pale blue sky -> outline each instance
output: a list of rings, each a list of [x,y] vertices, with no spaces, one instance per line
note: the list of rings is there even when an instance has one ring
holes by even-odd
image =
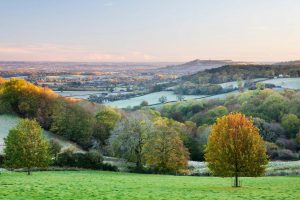
[[[295,0],[0,0],[0,60],[40,60],[63,61],[186,61],[197,58],[202,59],[228,59],[250,61],[272,61],[300,59],[300,0]]]

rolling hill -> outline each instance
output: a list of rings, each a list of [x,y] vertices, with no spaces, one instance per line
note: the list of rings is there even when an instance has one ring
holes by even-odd
[[[173,65],[158,69],[159,71],[164,72],[182,74],[193,74],[197,72],[220,67],[226,65],[244,64],[248,64],[244,62],[237,62],[230,60],[201,60],[198,59],[177,65]]]

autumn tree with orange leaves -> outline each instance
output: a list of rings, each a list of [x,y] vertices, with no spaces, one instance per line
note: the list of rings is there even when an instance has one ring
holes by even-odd
[[[206,149],[205,158],[208,163],[209,168],[215,176],[228,177],[235,177],[234,186],[239,187],[238,177],[243,176],[251,176],[255,177],[263,175],[268,161],[264,142],[260,135],[258,129],[253,124],[252,119],[249,119],[244,115],[240,113],[232,113],[217,119],[216,123],[212,126],[212,130],[208,139],[208,143]]]

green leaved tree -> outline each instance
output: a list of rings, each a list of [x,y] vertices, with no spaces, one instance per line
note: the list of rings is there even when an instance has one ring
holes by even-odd
[[[46,167],[49,165],[51,157],[49,151],[49,144],[47,140],[42,137],[42,129],[38,123],[34,120],[22,119],[17,126],[13,129],[11,129],[5,141],[5,147],[4,151],[5,155],[5,165],[6,167],[15,169],[20,168],[26,168],[29,176],[32,168],[37,167]]]
[[[176,126],[172,120],[160,118],[155,121],[155,130],[148,136],[150,136],[146,142],[143,149],[143,153],[145,157],[146,163],[147,165],[156,170],[163,173],[169,172],[176,173],[188,173],[187,165],[188,167],[189,153],[185,147],[180,137],[178,130],[176,130]]]

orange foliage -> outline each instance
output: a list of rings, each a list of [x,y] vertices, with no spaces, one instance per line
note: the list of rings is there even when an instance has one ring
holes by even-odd
[[[214,175],[225,177],[252,176],[259,176],[264,174],[266,166],[268,162],[264,142],[259,133],[258,129],[253,124],[251,119],[249,119],[244,115],[240,113],[232,113],[218,119],[216,123],[213,125],[211,133],[208,139],[208,145],[207,143],[205,158],[208,163],[208,166]]]
[[[0,85],[6,82],[6,80],[4,78],[0,77]]]

